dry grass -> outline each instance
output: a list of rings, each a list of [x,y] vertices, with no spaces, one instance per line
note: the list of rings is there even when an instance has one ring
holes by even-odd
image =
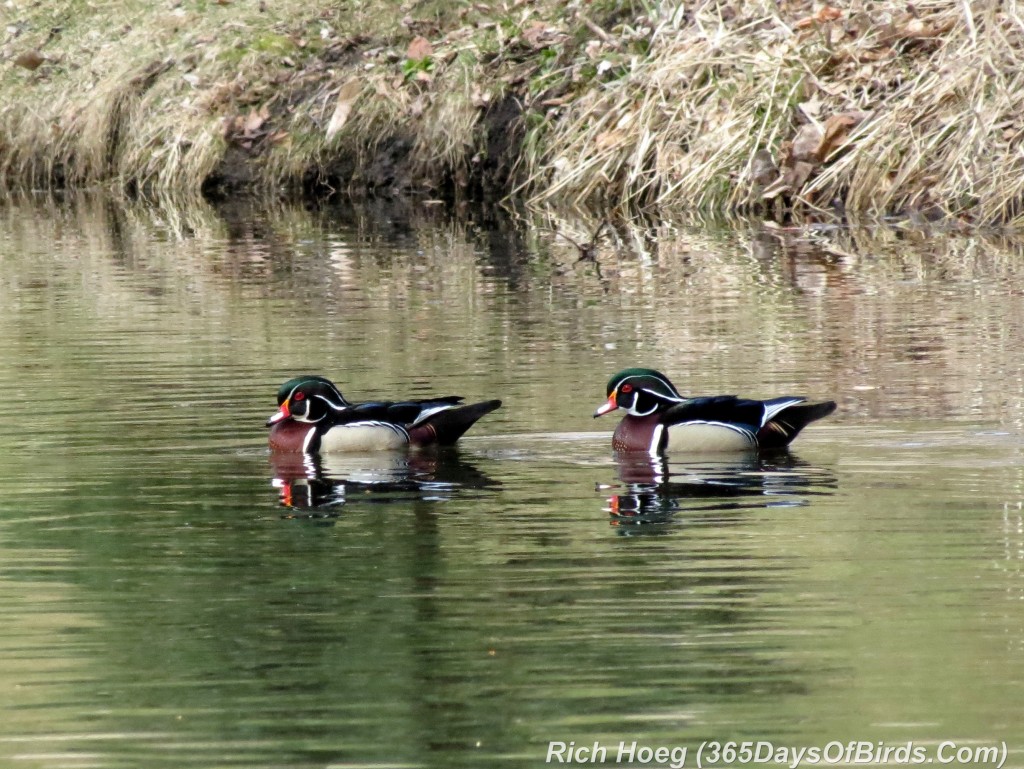
[[[7,186],[100,186],[145,196],[196,196],[215,183],[267,191],[304,186],[474,189],[488,173],[535,204],[668,211],[774,212],[786,216],[830,210],[858,217],[910,212],[982,223],[1023,223],[1022,103],[1024,99],[1024,24],[1015,1],[922,0],[913,4],[856,0],[834,8],[807,0],[712,0],[683,4],[596,0],[540,0],[527,4],[421,2],[406,6],[374,0],[338,4],[322,0],[277,0],[272,3],[203,1],[154,4],[140,0],[12,0],[2,7],[4,69],[0,70],[0,180]],[[512,177],[495,156],[503,152],[517,161]]]
[[[541,151],[530,159],[528,185],[537,203],[568,199],[577,205],[602,201],[657,209],[756,210],[779,206],[798,211],[838,209],[862,216],[914,211],[929,216],[969,217],[973,222],[1022,222],[1023,179],[1020,104],[1024,96],[1024,25],[1015,3],[965,3],[958,0],[929,0],[912,4],[850,2],[834,15],[826,5],[765,2],[705,2],[664,10],[671,14],[640,19],[633,28],[612,29],[612,43],[594,53],[602,62],[619,63],[621,75],[584,94],[547,123]],[[621,41],[646,26],[649,55],[624,58]]]
[[[269,189],[298,181],[330,144],[323,129],[335,106],[331,98],[354,67],[346,59],[358,40],[386,42],[406,34],[397,18],[381,17],[377,3],[347,3],[344,17],[334,4],[278,0],[270,4],[205,2],[154,4],[139,0],[15,2],[0,11],[7,30],[2,57],[10,63],[30,52],[43,60],[34,70],[9,64],[0,77],[0,174],[7,185],[107,186],[113,189],[150,195],[198,195],[206,182],[225,170],[225,162],[244,168],[253,187]],[[377,102],[379,115],[388,116],[388,105]],[[357,50],[352,58],[357,69],[363,65]]]

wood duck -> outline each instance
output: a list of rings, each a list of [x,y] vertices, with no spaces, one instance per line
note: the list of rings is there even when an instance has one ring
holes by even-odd
[[[764,401],[740,398],[730,395],[685,398],[663,373],[648,368],[628,368],[614,375],[607,384],[608,401],[595,411],[597,417],[621,408],[627,412],[613,434],[612,444],[615,451],[643,451],[656,455],[667,451],[706,452],[753,452],[785,449],[806,425],[832,413],[837,406],[833,401],[809,402],[803,397],[785,396]]]
[[[465,405],[461,404],[462,398],[457,396],[401,401],[348,402],[330,380],[318,375],[303,375],[283,383],[277,394],[279,410],[267,420],[270,449],[275,452],[299,452],[310,454],[337,452],[362,452],[453,444],[481,417],[501,406],[500,399]]]

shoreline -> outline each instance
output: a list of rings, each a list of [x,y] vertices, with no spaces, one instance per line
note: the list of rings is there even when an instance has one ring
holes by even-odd
[[[104,187],[131,196],[153,199],[224,198],[242,194],[300,196],[421,194],[450,200],[517,199],[534,206],[569,206],[627,218],[636,212],[760,216],[778,221],[898,216],[976,226],[1024,223],[1024,120],[1016,110],[1024,95],[1024,26],[997,6],[976,10],[961,2],[850,3],[843,8],[805,2],[706,3],[650,10],[620,2],[531,2],[507,5],[361,2],[343,12],[327,3],[173,2],[156,11],[140,2],[101,4],[56,0],[50,4],[7,3],[0,95],[0,184],[8,190]]]

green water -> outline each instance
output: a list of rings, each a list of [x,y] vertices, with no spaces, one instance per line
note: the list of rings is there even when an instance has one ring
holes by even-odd
[[[583,763],[623,764],[634,741],[634,765],[695,765],[702,744],[750,741],[760,752],[868,743],[872,751],[910,745],[935,764],[985,766],[976,750],[1006,744],[1005,766],[1024,766],[1020,695],[1024,664],[1024,394],[1021,248],[985,238],[658,229],[619,233],[587,264],[548,225],[448,220],[430,210],[199,212],[187,220],[100,205],[17,205],[0,211],[0,759],[4,767],[537,767],[562,743]],[[685,392],[828,397],[840,402],[838,414],[804,431],[790,457],[763,460],[673,459],[653,466],[616,463],[609,450],[614,417],[592,420],[610,374],[632,363],[661,367]],[[460,394],[471,400],[502,397],[505,407],[478,423],[457,450],[436,455],[342,458],[317,466],[270,461],[264,425],[280,382],[307,370],[331,376],[353,398]]]

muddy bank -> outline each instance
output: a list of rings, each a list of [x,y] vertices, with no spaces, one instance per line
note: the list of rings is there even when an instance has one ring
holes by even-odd
[[[104,186],[128,194],[154,197],[229,196],[244,191],[291,195],[413,192],[449,198],[518,197],[534,203],[599,209],[763,213],[780,219],[823,212],[852,217],[903,213],[975,223],[1020,223],[1024,190],[1022,24],[1003,4],[852,2],[839,7],[807,2],[725,2],[648,6],[625,2],[411,3],[250,2],[242,1],[96,4],[59,0],[44,4],[13,1],[5,5],[0,86],[0,179],[7,188]]]

